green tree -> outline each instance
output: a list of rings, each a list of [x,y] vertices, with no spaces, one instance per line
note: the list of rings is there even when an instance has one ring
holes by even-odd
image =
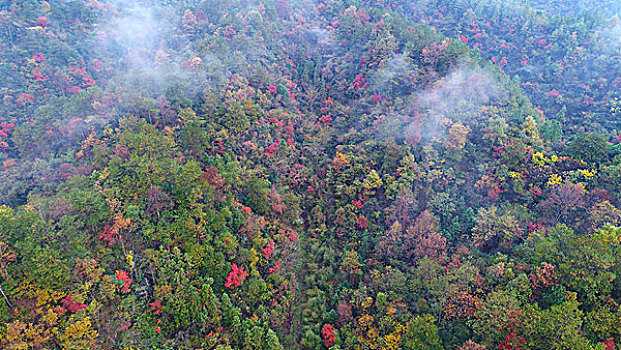
[[[413,350],[441,350],[443,349],[438,331],[438,328],[435,323],[434,317],[428,314],[419,316],[407,323],[405,332],[402,337],[402,342],[404,349]]]
[[[576,159],[581,160],[590,165],[596,165],[606,163],[609,159],[609,155],[610,145],[607,139],[604,135],[595,133],[584,133],[574,136],[569,142],[567,148],[567,154]]]

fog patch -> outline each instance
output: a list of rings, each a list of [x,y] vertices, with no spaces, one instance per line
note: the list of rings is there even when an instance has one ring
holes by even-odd
[[[617,55],[621,54],[621,21],[619,16],[615,16],[604,26],[600,28],[593,34],[592,39],[593,43],[597,49],[601,52],[612,55]]]
[[[478,67],[460,65],[447,76],[439,80],[430,87],[416,94],[412,100],[409,116],[411,120],[404,129],[405,138],[410,143],[415,143],[436,138],[444,138],[446,134],[446,127],[456,121],[471,121],[481,116],[481,107],[494,103],[507,96],[507,92],[490,72]]]

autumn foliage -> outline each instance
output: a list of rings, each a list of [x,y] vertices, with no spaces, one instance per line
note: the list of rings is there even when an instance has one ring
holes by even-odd
[[[555,0],[417,1],[51,1],[7,0],[0,9],[0,349],[258,349],[279,350],[368,349],[403,350],[568,349],[585,350],[616,349],[621,340],[621,116],[618,1]]]
[[[233,289],[239,287],[244,280],[250,275],[245,271],[243,267],[238,267],[237,264],[232,264],[231,269],[227,278],[225,282],[225,287]]]

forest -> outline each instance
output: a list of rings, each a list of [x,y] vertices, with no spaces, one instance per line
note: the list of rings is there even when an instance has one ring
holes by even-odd
[[[621,2],[613,0],[1,0],[0,17],[0,350],[152,349],[277,350],[610,350],[621,349]]]

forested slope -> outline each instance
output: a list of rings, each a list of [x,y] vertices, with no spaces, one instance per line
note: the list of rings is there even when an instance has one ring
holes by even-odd
[[[0,163],[0,288],[0,347],[6,349],[591,349],[612,350],[621,342],[621,228],[621,155],[619,124],[620,46],[608,45],[618,25],[613,2],[596,13],[586,1],[570,15],[555,13],[555,3],[470,2],[286,1],[13,1],[0,4]]]

